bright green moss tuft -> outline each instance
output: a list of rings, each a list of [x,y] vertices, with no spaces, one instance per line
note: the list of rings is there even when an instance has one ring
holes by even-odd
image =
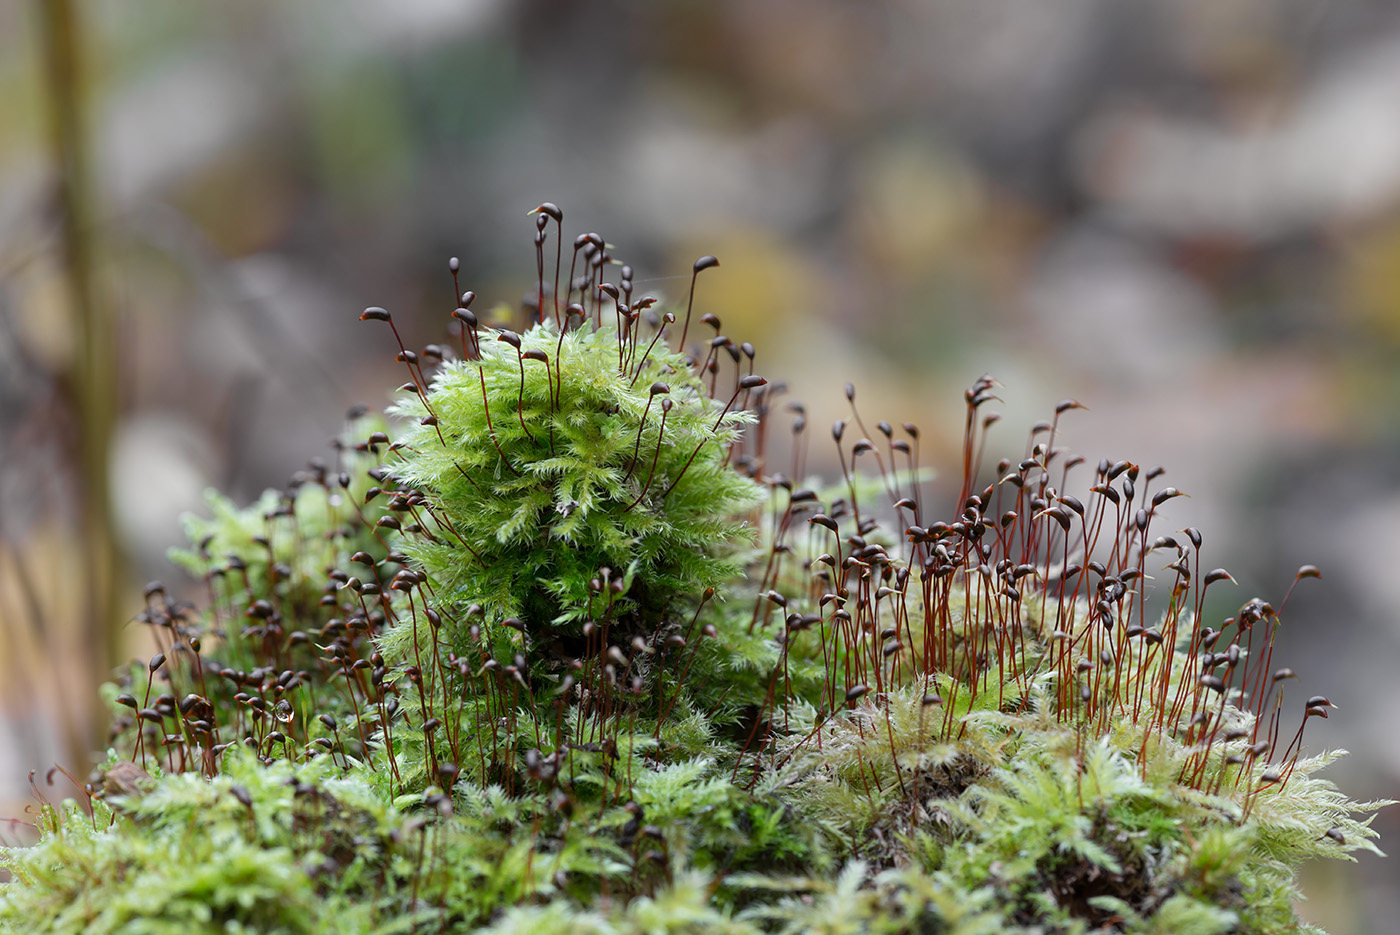
[[[519,352],[545,354],[547,361],[524,359],[507,343],[484,341],[480,359],[443,364],[425,396],[410,395],[392,411],[408,420],[389,465],[400,489],[416,491],[425,499],[413,517],[426,530],[403,547],[434,580],[440,605],[460,611],[472,603],[482,605],[491,624],[518,617],[535,640],[547,640],[554,628],[575,634],[586,619],[632,621],[630,629],[658,621],[671,605],[732,581],[740,570],[722,554],[748,532],[743,517],[763,499],[760,487],[728,466],[729,447],[751,414],[715,401],[685,359],[660,345],[641,361],[625,350],[614,327],[572,329],[561,337],[551,323],[521,334]],[[394,633],[384,643],[401,659],[403,633]],[[607,568],[619,590],[600,587]]]

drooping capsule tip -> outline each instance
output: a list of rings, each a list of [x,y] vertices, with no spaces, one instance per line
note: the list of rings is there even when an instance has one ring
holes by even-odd
[[[557,222],[562,222],[562,211],[558,206],[550,202],[543,202],[537,207],[527,213],[527,217],[538,214],[546,215]]]

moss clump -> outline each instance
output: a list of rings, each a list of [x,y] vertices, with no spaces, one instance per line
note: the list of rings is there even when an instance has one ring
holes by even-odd
[[[718,553],[746,532],[742,518],[764,498],[761,488],[726,464],[740,427],[753,416],[716,401],[685,358],[660,345],[644,355],[613,328],[574,328],[562,334],[548,321],[506,341],[483,341],[478,359],[443,363],[424,394],[413,394],[392,410],[408,424],[395,446],[390,477],[415,501],[410,510],[425,533],[411,537],[404,549],[435,582],[439,605],[457,610],[478,603],[491,624],[517,617],[532,638],[546,641],[555,630],[576,635],[584,621],[605,616],[637,625],[659,621],[670,603],[729,583],[740,570]],[[611,569],[622,590],[600,593],[601,569]],[[385,641],[402,658],[401,638]]]
[[[926,505],[917,428],[878,422],[873,442],[857,410],[832,430],[844,476],[836,486],[785,478],[768,467],[775,388],[752,373],[753,349],[718,336],[688,353],[666,346],[677,312],[648,318],[651,301],[600,281],[608,249],[590,234],[578,241],[586,275],[547,303],[543,260],[528,329],[490,333],[463,307],[460,359],[436,346],[398,353],[411,378],[393,411],[398,434],[360,423],[335,456],[247,510],[213,497],[214,518],[188,522],[192,546],[175,558],[209,585],[203,613],[151,587],[142,615],[161,651],[105,688],[116,712],[110,755],[78,804],[44,807],[38,846],[0,854],[15,879],[0,889],[0,932],[478,932],[1183,933],[1215,935],[1296,930],[1294,872],[1303,860],[1375,849],[1369,814],[1385,803],[1355,803],[1313,774],[1331,758],[1303,756],[1303,729],[1333,706],[1321,695],[1285,705],[1293,671],[1270,668],[1281,611],[1256,598],[1213,628],[1196,618],[1207,587],[1232,579],[1223,569],[1200,574],[1201,534],[1153,535],[1160,513],[1179,492],[1128,462],[1099,462],[1081,499],[1063,490],[1073,466],[1053,444],[1062,403],[1046,439],[982,477],[979,408],[993,398],[987,378],[969,388],[962,487],[947,522]]]

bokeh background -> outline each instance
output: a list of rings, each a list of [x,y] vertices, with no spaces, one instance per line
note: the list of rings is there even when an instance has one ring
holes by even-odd
[[[1278,601],[1305,561],[1323,569],[1288,605],[1280,656],[1341,707],[1309,743],[1353,750],[1332,776],[1359,798],[1400,794],[1400,78],[1400,8],[1387,0],[532,0],[0,0],[0,802],[6,815],[23,813],[28,769],[79,762],[100,736],[90,685],[113,657],[148,653],[131,618],[147,578],[177,579],[163,554],[211,484],[247,501],[327,449],[351,403],[384,404],[399,380],[385,333],[354,321],[364,305],[388,306],[415,345],[444,339],[453,295],[446,258],[461,256],[464,282],[489,302],[517,303],[535,276],[528,209],[547,199],[564,208],[566,235],[598,230],[637,270],[638,289],[683,299],[693,258],[713,252],[723,267],[702,277],[696,306],[758,346],[761,373],[786,380],[820,426],[845,413],[841,383],[855,382],[864,418],[917,421],[936,460],[953,470],[965,386],[985,371],[1005,384],[989,454],[1021,457],[1027,428],[1067,396],[1085,404],[1060,437],[1078,453],[1168,467],[1166,481],[1190,493],[1169,515],[1204,530],[1207,563],[1231,569],[1240,587],[1213,589],[1221,617],[1255,594]],[[1400,863],[1364,858],[1359,866],[1310,868],[1308,916],[1336,934],[1400,931]],[[1400,840],[1400,808],[1377,819],[1391,845]]]

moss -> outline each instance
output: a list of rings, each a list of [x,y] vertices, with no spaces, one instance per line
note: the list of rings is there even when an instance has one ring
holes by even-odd
[[[729,583],[740,570],[716,553],[746,531],[742,518],[763,499],[758,485],[726,466],[728,449],[749,413],[724,409],[682,356],[661,346],[633,364],[633,350],[613,328],[579,328],[562,334],[548,321],[515,338],[518,345],[485,341],[478,360],[444,363],[425,394],[410,394],[393,411],[409,421],[396,446],[391,475],[401,488],[420,492],[425,499],[413,512],[428,529],[405,547],[437,584],[439,605],[482,604],[488,624],[518,616],[532,641],[547,642],[559,630],[576,635],[583,621],[610,613],[614,620],[637,618],[636,626],[657,620],[671,601]],[[589,586],[609,567],[625,590],[604,596]],[[465,634],[450,634],[452,645],[465,649]],[[398,635],[385,641],[401,657]]]
[[[44,807],[39,845],[2,852],[14,880],[0,888],[0,932],[498,932],[1261,933],[1297,927],[1294,874],[1301,861],[1376,849],[1369,815],[1386,802],[1354,803],[1315,773],[1333,758],[1303,756],[1302,730],[1331,703],[1310,696],[1291,744],[1290,670],[1268,671],[1279,612],[1258,598],[1212,628],[1192,616],[1205,588],[1230,576],[1199,571],[1199,533],[1152,537],[1151,527],[1176,492],[1127,462],[1100,462],[1082,501],[1065,491],[1053,435],[981,488],[979,409],[994,397],[987,378],[968,389],[963,489],[946,523],[924,502],[917,427],[867,429],[848,385],[851,418],[832,427],[843,476],[834,486],[782,477],[769,466],[777,387],[752,373],[753,349],[720,336],[691,349],[667,347],[680,310],[654,315],[649,300],[598,282],[608,248],[590,234],[578,250],[589,272],[556,300],[537,282],[533,324],[519,333],[482,331],[468,308],[457,310],[462,354],[398,349],[409,375],[387,426],[356,420],[336,451],[248,509],[211,494],[212,517],[187,521],[191,545],[172,557],[208,586],[203,610],[151,588],[140,616],[161,652],[103,687],[115,713],[111,749],[85,802]],[[1170,599],[1157,608],[1142,586],[1150,573]]]

